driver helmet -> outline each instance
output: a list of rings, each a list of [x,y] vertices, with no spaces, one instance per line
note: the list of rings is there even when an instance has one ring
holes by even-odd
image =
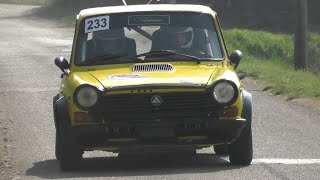
[[[124,30],[123,28],[120,29],[111,29],[102,31],[98,31],[93,33],[93,38],[96,50],[104,54],[119,54],[123,53],[124,49],[125,42],[124,44],[125,39],[125,35]]]
[[[167,31],[169,38],[169,44],[172,48],[177,49],[190,48],[192,45],[194,35],[192,27],[167,27],[166,31]]]

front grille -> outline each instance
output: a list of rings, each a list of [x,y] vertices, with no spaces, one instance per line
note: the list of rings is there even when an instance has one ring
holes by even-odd
[[[139,65],[135,65],[132,70],[134,72],[169,72],[173,71],[173,66],[170,64],[143,64]]]
[[[162,121],[169,121],[173,120],[206,118],[210,117],[215,116],[219,113],[218,107],[216,106],[209,93],[204,92],[202,93],[169,93],[147,94],[131,94],[109,95],[103,97],[101,110],[103,111],[106,120],[111,121],[143,121],[160,119]],[[152,105],[151,99],[156,95],[160,96],[162,100],[162,104],[158,106]]]

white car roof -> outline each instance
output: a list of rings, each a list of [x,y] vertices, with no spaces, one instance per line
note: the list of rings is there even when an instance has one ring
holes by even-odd
[[[210,14],[213,16],[217,15],[216,14],[211,8],[206,6],[200,5],[192,5],[172,4],[158,4],[154,5],[139,5],[117,6],[101,7],[86,9],[83,10],[79,13],[78,18],[80,20],[89,16],[92,16],[102,14],[122,13],[133,12],[157,12],[155,11],[164,12],[194,12],[201,13]]]

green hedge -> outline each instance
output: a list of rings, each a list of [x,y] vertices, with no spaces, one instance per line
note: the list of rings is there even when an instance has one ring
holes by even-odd
[[[275,34],[268,32],[262,31],[258,31],[239,29],[232,29],[224,32],[227,44],[230,50],[237,49],[242,50],[245,54],[250,55],[256,57],[260,59],[278,61],[284,62],[290,65],[294,66],[294,36],[286,34]],[[309,33],[308,53],[309,55],[309,67],[311,72],[315,73],[320,75],[320,33]]]
[[[245,56],[241,62],[238,70],[264,82],[267,89],[271,89],[272,92],[276,94],[284,94],[288,99],[303,98],[314,98],[320,101],[320,77],[311,72],[297,71],[294,69],[293,60],[293,36],[284,34],[273,34],[268,32],[233,29],[224,32],[227,45],[230,50],[240,49]],[[320,56],[319,52],[320,34],[311,33],[309,37],[311,40],[309,53],[312,60],[313,66],[320,62],[319,58]]]

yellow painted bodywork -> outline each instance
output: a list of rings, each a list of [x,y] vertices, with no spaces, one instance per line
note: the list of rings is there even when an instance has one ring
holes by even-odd
[[[238,86],[239,94],[237,101],[231,106],[237,106],[239,110],[237,116],[232,119],[240,119],[243,107],[241,90],[242,85],[234,69],[229,60],[228,53],[223,41],[221,29],[219,27],[216,13],[207,7],[198,5],[139,5],[135,6],[125,6],[98,8],[90,9],[81,11],[77,17],[75,35],[76,38],[79,32],[79,25],[81,21],[88,17],[100,14],[107,14],[129,12],[153,12],[158,11],[167,12],[194,12],[210,14],[217,28],[221,46],[226,58],[222,61],[204,61],[199,64],[190,61],[186,62],[164,62],[173,65],[174,71],[170,72],[148,72],[138,73],[132,72],[133,63],[108,65],[84,66],[77,66],[74,64],[75,60],[75,52],[77,45],[77,38],[74,39],[74,43],[71,56],[70,73],[66,76],[63,79],[60,91],[60,96],[66,96],[69,108],[69,113],[72,125],[76,125],[73,116],[75,112],[85,112],[75,105],[73,98],[73,94],[76,88],[83,84],[88,84],[94,86],[108,94],[143,93],[155,93],[159,92],[163,93],[168,92],[204,92],[209,87],[217,81],[223,79],[232,81]],[[199,88],[169,88],[153,89],[147,88],[140,91],[135,89],[108,91],[105,90],[123,86],[156,85],[162,84],[186,84],[199,85]],[[143,78],[132,80],[133,79],[115,80],[108,78],[117,75],[139,75]],[[105,148],[92,148],[103,150],[115,151],[118,147],[107,147]],[[193,137],[180,137],[180,140],[193,139]],[[112,139],[112,141],[127,141],[122,139]],[[129,141],[133,141],[133,139],[126,139]]]
[[[234,105],[240,109],[237,118],[240,118],[242,110],[241,88],[241,84],[232,66],[225,64],[224,66],[222,62],[211,62],[207,61],[200,64],[193,62],[167,62],[173,65],[174,69],[174,72],[150,72],[138,73],[132,72],[132,68],[133,64],[104,65],[85,67],[79,68],[79,71],[71,72],[65,79],[61,88],[62,94],[66,96],[68,100],[70,117],[73,125],[74,124],[73,117],[74,112],[84,112],[74,104],[73,95],[74,92],[77,87],[83,84],[88,84],[94,86],[108,94],[142,93],[189,92],[201,92],[206,91],[206,87],[209,87],[217,81],[223,79],[233,81],[239,89],[239,96]],[[142,90],[133,89],[123,90],[117,90],[108,92],[106,89],[110,89],[120,87],[133,85],[137,87],[140,85],[157,85],[165,84],[182,85],[199,85],[199,88],[174,88],[168,87],[159,89],[157,88],[146,88]],[[144,78],[113,80],[107,78],[115,75],[140,75]]]

